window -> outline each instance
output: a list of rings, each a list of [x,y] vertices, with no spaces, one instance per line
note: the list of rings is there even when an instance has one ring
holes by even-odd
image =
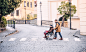
[[[24,1],[24,7],[26,7],[26,1]]]
[[[32,9],[32,2],[30,2],[30,6]]]
[[[29,2],[27,2],[27,7],[29,7]]]
[[[14,16],[14,12],[11,12],[11,16]]]
[[[19,10],[16,10],[16,16],[19,16]]]

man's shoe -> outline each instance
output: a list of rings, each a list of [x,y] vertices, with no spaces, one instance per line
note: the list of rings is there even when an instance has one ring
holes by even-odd
[[[58,40],[63,40],[63,38],[62,38]]]
[[[58,39],[56,37],[52,39]]]

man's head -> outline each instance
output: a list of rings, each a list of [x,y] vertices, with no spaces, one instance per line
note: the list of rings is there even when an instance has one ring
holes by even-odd
[[[55,24],[57,21],[57,19],[55,19]]]

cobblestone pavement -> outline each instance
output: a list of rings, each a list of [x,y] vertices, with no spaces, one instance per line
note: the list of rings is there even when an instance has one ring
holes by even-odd
[[[86,52],[86,36],[82,36],[79,38],[75,38],[77,37],[72,36],[72,34],[70,34],[70,31],[66,29],[62,29],[62,33],[64,40],[59,40],[60,37],[58,36],[59,37],[55,40],[51,39],[53,40],[47,40],[43,38],[44,34],[42,33],[46,30],[50,28],[46,27],[42,27],[34,26],[27,24],[18,24],[20,25],[16,24],[16,28],[19,32],[19,33],[8,36],[2,40],[4,41],[4,42],[0,44],[0,52]],[[53,38],[52,36],[51,38]]]
[[[16,31],[18,30],[11,28],[13,27],[9,27],[7,26],[5,31],[1,32],[0,35],[0,41],[4,41],[2,40],[8,35],[15,32]]]

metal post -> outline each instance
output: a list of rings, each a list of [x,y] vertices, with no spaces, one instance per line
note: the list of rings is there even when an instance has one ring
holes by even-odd
[[[13,19],[13,24],[14,24],[13,28],[15,29],[15,21]]]
[[[15,30],[15,25],[14,16],[13,17],[13,27]],[[14,14],[15,12],[15,7],[14,9]]]
[[[25,25],[26,23],[26,7],[25,9]]]
[[[8,27],[10,23],[9,24],[9,19],[8,22]]]
[[[71,28],[71,0],[69,0],[70,12],[70,30]]]
[[[11,28],[12,26],[12,20],[10,20],[11,22]]]
[[[40,1],[40,7],[41,19],[41,27],[42,25],[42,14],[41,5],[42,3]]]

